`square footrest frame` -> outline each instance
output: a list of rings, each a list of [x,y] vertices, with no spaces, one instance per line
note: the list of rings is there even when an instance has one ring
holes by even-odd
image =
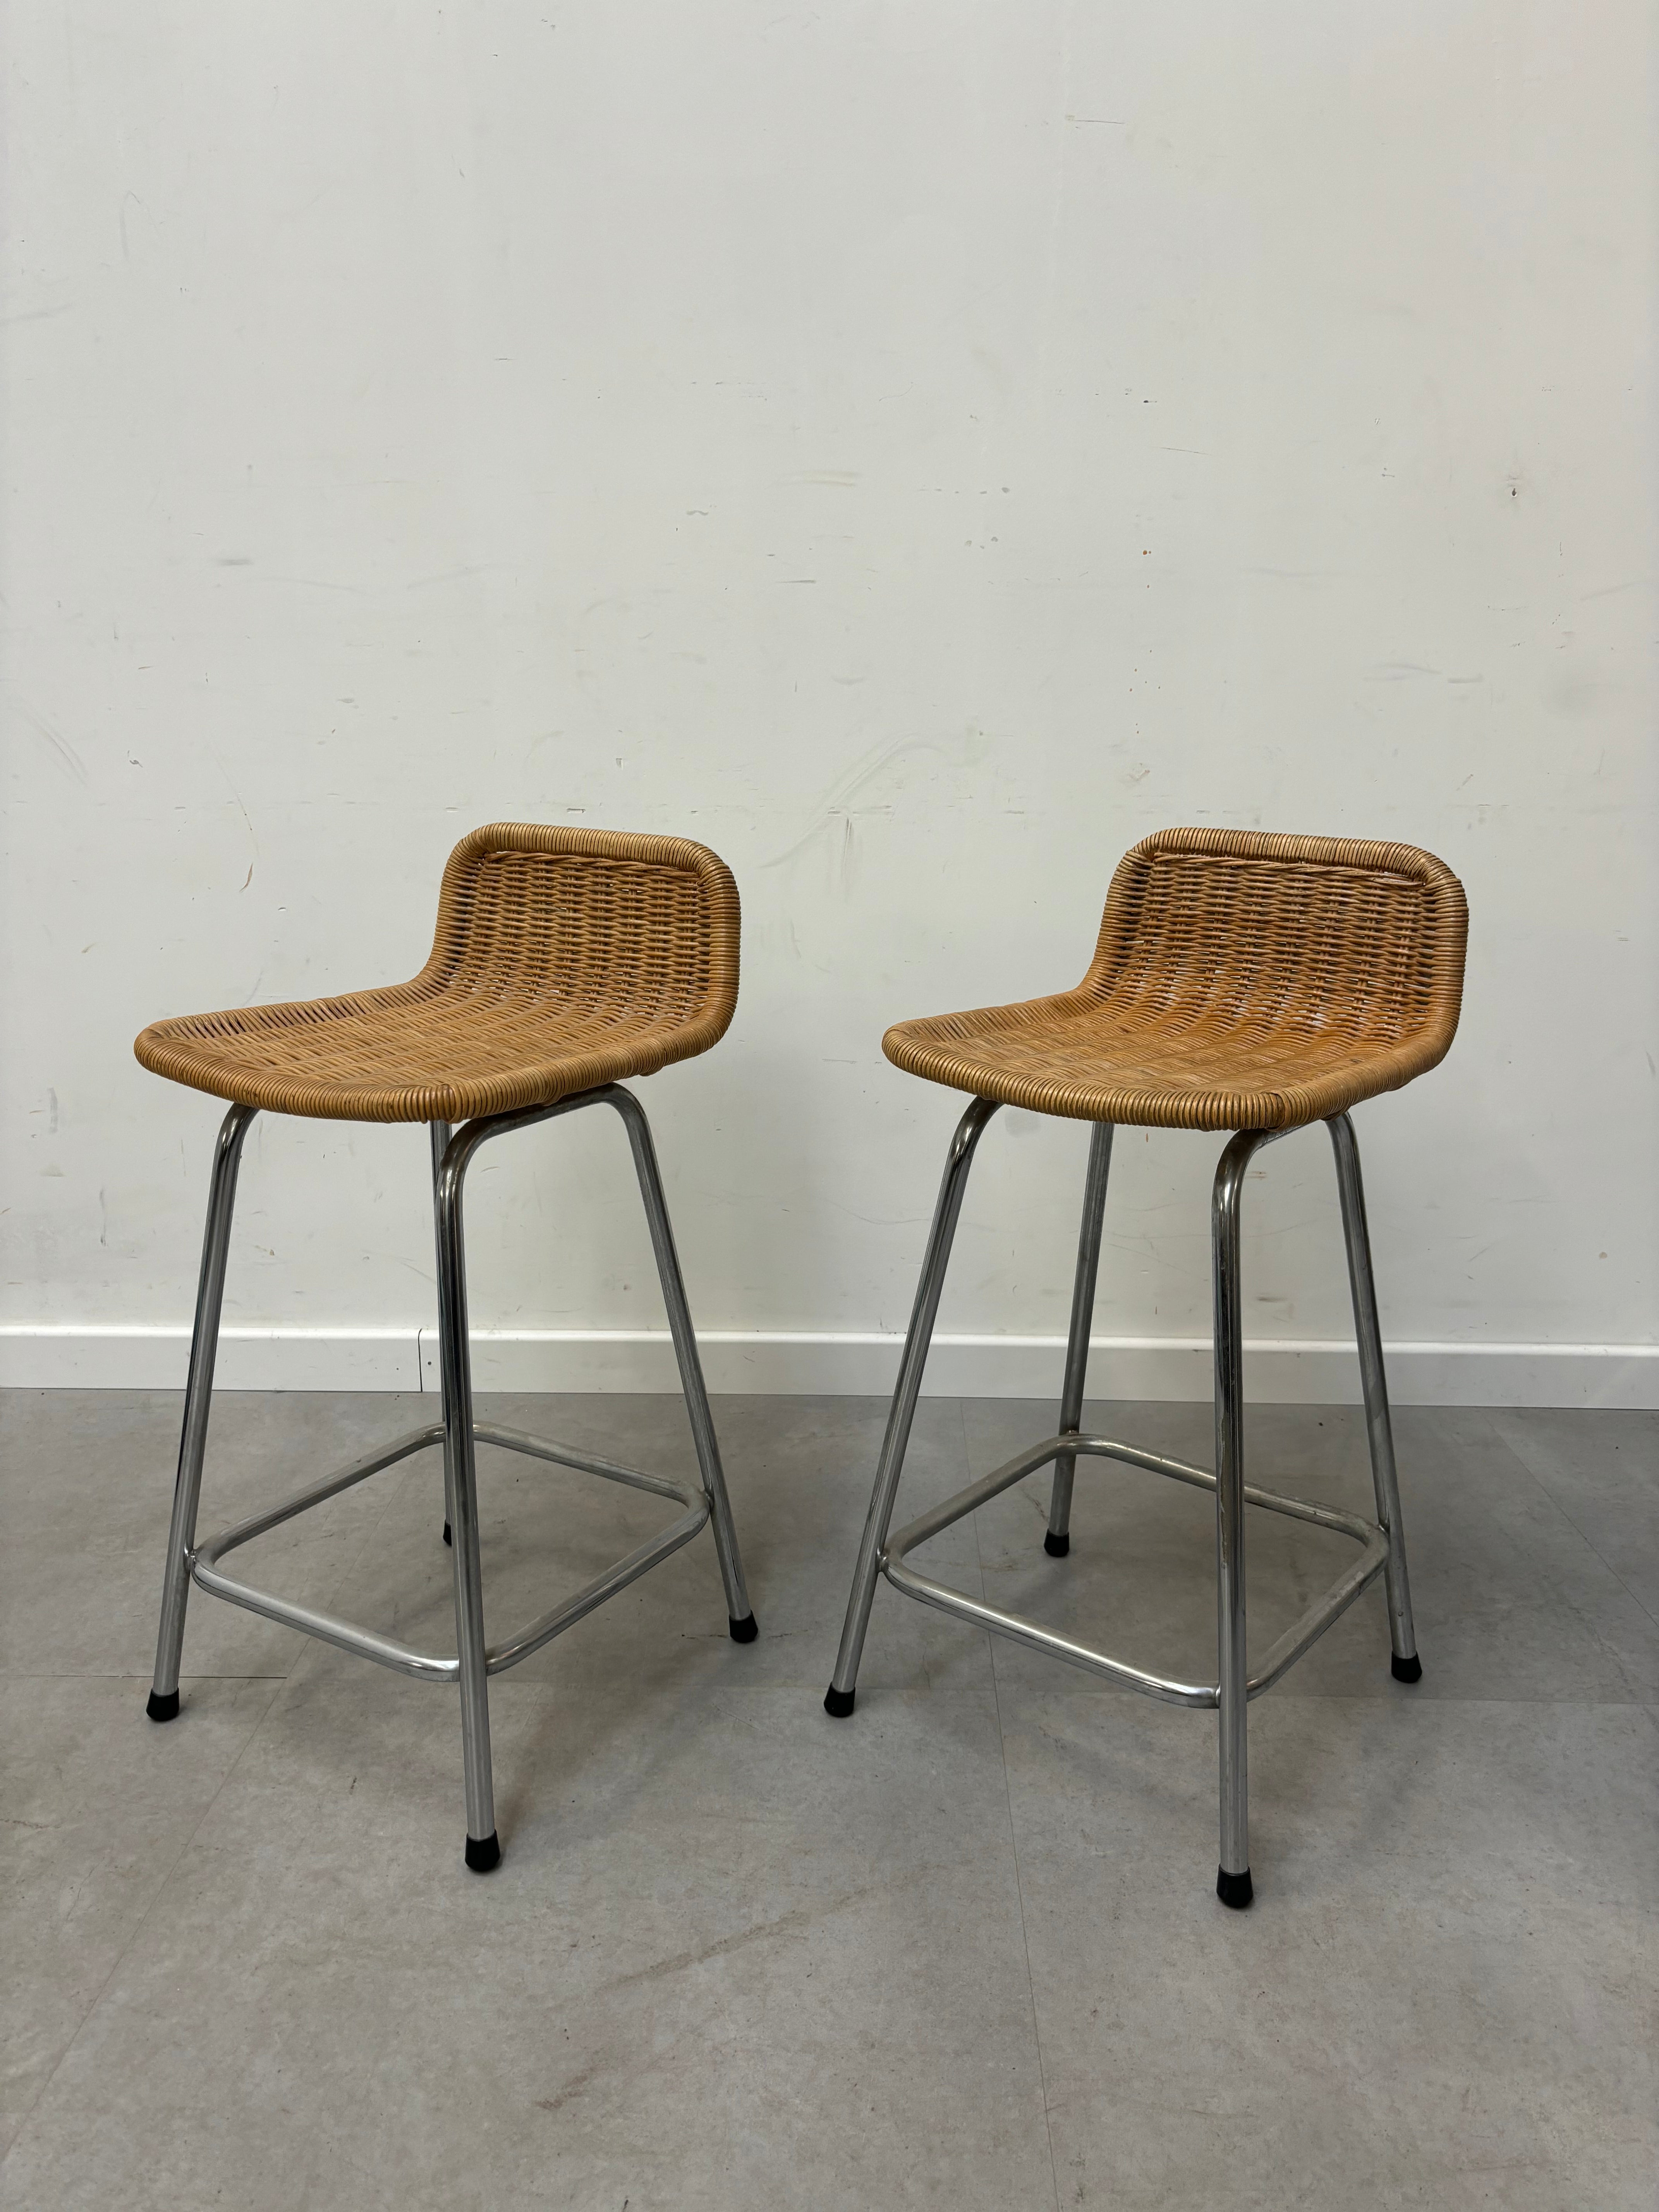
[[[1081,1669],[1167,1702],[1188,1707],[1216,1709],[1221,1702],[1218,1682],[1192,1683],[1165,1678],[1088,1647],[923,1576],[908,1563],[907,1554],[1038,1468],[1065,1455],[1108,1458],[1214,1492],[1218,1483],[1214,1473],[1097,1435],[1068,1434],[1046,1438],[906,1525],[890,1540],[879,1559],[880,1571],[902,1594]],[[1385,1569],[1389,1559],[1389,1535],[1378,1524],[1327,1505],[1277,1495],[1246,1484],[1244,1502],[1351,1538],[1361,1547],[1360,1557],[1273,1645],[1246,1684],[1252,1700],[1273,1686]]]
[[[459,1682],[459,1659],[425,1655],[379,1632],[240,1583],[221,1571],[218,1562],[233,1550],[423,1449],[444,1443],[441,1422],[422,1427],[198,1546],[188,1556],[189,1571],[195,1585],[217,1597],[420,1680]],[[517,1664],[693,1539],[711,1516],[711,1500],[703,1489],[618,1465],[592,1455],[494,1424],[474,1423],[474,1439],[675,1500],[688,1510],[668,1528],[532,1623],[485,1651],[487,1673],[493,1675]]]

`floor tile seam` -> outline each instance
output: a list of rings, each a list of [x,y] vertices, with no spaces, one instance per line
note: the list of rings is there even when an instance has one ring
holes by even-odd
[[[43,2102],[138,1939],[159,1901],[188,1855],[223,1790],[266,1722],[281,1689],[283,1678],[206,1678],[210,1679],[246,1679],[270,1682],[270,1693],[175,1855],[159,1875],[149,1896],[106,1973],[88,2002],[73,2032],[25,2112],[19,2117],[14,2134],[0,2156],[0,2175],[27,2130],[30,2121]]]
[[[1580,1524],[1569,1509],[1555,1494],[1544,1477],[1516,1454],[1517,1464],[1524,1467],[1558,1513],[1592,1553],[1605,1567],[1646,1617],[1659,1625],[1659,1614],[1628,1582],[1618,1565]]]
[[[1651,1694],[1620,1697],[1594,1696],[1540,1696],[1459,1693],[1391,1697],[1386,1690],[1370,1692],[1304,1689],[1277,1692],[1285,1701],[1303,1703],[1344,1703],[1408,1710],[1422,1707],[1472,1708],[1512,1707],[1517,1711],[1556,1710],[1652,1711],[1659,1708],[1659,1689]],[[1263,1701],[1251,1700],[1253,1711]]]
[[[1604,1632],[1598,1620],[1572,1595],[1564,1595],[1561,1600],[1566,1613],[1627,1680],[1630,1673],[1620,1648]],[[1619,1588],[1631,1596],[1643,1619],[1651,1621],[1653,1617],[1613,1570],[1608,1569]],[[1656,1682],[1650,1688],[1638,1689],[1628,1702],[1638,1704],[1651,1703],[1659,1696],[1659,1682]],[[1585,1539],[1582,1539],[1595,1557],[1601,1558]]]
[[[609,1667],[574,1686],[568,1676],[538,1672],[534,1663],[547,1646],[522,1664],[489,1675],[489,1693],[520,1692],[601,1704],[610,1696],[641,1698],[659,1688],[665,1694],[690,1685],[698,1696],[806,1698],[823,1701],[823,1686],[811,1663],[785,1674],[764,1676],[744,1668],[739,1662],[749,1647],[735,1647],[726,1638],[732,1661],[706,1662],[702,1668],[667,1661],[660,1673],[630,1673],[624,1663]],[[870,1686],[870,1696],[983,1702],[989,1680],[972,1676],[965,1664],[954,1681],[939,1670],[927,1674],[927,1654],[918,1653],[906,1668],[894,1653],[895,1670]],[[399,1678],[416,1690],[454,1692],[453,1679],[414,1678],[389,1665],[322,1644],[322,1650],[351,1664],[331,1680],[364,1680],[366,1668],[377,1675]],[[989,1644],[989,1633],[967,1626],[951,1651],[966,1655],[976,1633]],[[294,1676],[228,1679],[273,1681],[280,1687],[296,1680]],[[828,1633],[818,1641],[818,1656],[835,1638]],[[908,1601],[896,1593],[887,1602],[891,1608]],[[149,1678],[118,1678],[137,1686]],[[858,1710],[864,1711],[866,1698],[861,1686]],[[889,1610],[888,1622],[899,1619],[896,1610]],[[731,1672],[721,1674],[719,1665],[730,1664]],[[89,1680],[95,1678],[32,1678]]]
[[[1024,1906],[1005,1734],[1002,1721],[997,1668],[996,1638],[988,1635],[989,1669],[1004,1784],[1011,1855],[1027,1979],[1034,2051],[1036,2059],[1055,2212],[1060,2212],[1060,2192],[1050,2114],[1034,1978]],[[983,1571],[976,1516],[971,1516],[975,1530],[976,1558],[980,1559],[981,1598],[983,1595]],[[958,1407],[962,1420],[964,1467],[968,1457],[965,1407],[959,1399]]]
[[[1482,1408],[1494,1433],[1504,1441],[1504,1445],[1534,1475],[1541,1480],[1541,1468],[1533,1464],[1533,1455],[1540,1447],[1524,1436],[1511,1436],[1500,1424],[1500,1420],[1512,1423],[1516,1417],[1540,1411],[1565,1411],[1568,1413],[1577,1413],[1577,1410],[1594,1414],[1598,1407],[1527,1407],[1523,1405],[1490,1405]]]
[[[1646,1617],[1659,1624],[1659,1615],[1628,1582],[1616,1564],[1610,1559],[1552,1489],[1544,1475],[1531,1465],[1507,1439],[1499,1436],[1505,1447],[1530,1475],[1564,1519],[1607,1569]]]
[[[1344,1705],[1377,1711],[1489,1711],[1497,1709],[1521,1713],[1554,1712],[1644,1712],[1659,1721],[1659,1698],[1620,1698],[1593,1697],[1534,1698],[1521,1696],[1432,1696],[1417,1699],[1389,1697],[1386,1692],[1307,1691],[1297,1692],[1275,1691],[1273,1701],[1310,1705]],[[1142,1705],[1158,1704],[1171,1713],[1180,1710],[1162,1701],[1101,1686],[1107,1696]],[[1061,1676],[1060,1686],[1078,1699],[1091,1694],[1095,1686],[1082,1681],[1073,1682]],[[1252,1714],[1262,1710],[1266,1700],[1251,1700]],[[1214,1708],[1201,1708],[1199,1712],[1212,1712]]]
[[[1023,1951],[1026,1970],[1034,2052],[1037,2063],[1045,2136],[1048,2154],[1055,2212],[1060,2212],[1060,2195],[1035,1984],[1023,1893],[1023,1883],[1012,1802],[1012,1790],[1000,1714],[1000,1695],[994,1697],[1003,1771],[1012,1862],[1014,1875]],[[994,1648],[990,1656],[994,1693],[996,1663]]]
[[[1558,1516],[1626,1592],[1647,1619],[1659,1620],[1651,1609],[1631,1587],[1619,1570],[1581,1527],[1544,1478],[1488,1414],[1484,1425],[1489,1435],[1534,1486]]]
[[[153,1666],[139,1669],[40,1669],[14,1670],[0,1666],[0,1681],[25,1681],[33,1680],[112,1681],[144,1684],[153,1683]],[[270,1681],[278,1683],[287,1679],[286,1675],[258,1672],[219,1674],[208,1670],[180,1670],[180,1686],[191,1682],[242,1682]]]

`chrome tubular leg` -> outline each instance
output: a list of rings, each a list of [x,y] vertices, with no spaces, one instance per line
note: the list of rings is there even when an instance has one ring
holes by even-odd
[[[257,1109],[234,1104],[222,1121],[216,1144],[187,1380],[185,1410],[167,1550],[154,1679],[146,1709],[151,1720],[170,1722],[179,1711],[179,1677],[189,1586],[189,1556],[193,1548],[229,1239],[242,1144]]]
[[[1102,1231],[1114,1131],[1111,1123],[1093,1124],[1085,1187],[1058,1433],[1063,1436],[1079,1433],[1095,1297]],[[1043,1547],[1051,1557],[1065,1557],[1069,1551],[1069,1522],[1076,1464],[1075,1453],[1061,1453],[1055,1460],[1048,1527]]]
[[[879,1568],[967,1178],[980,1136],[997,1109],[997,1102],[975,1097],[962,1116],[949,1150],[885,1431],[831,1685],[824,1697],[825,1710],[842,1718],[854,1711],[858,1670]]]
[[[754,1641],[758,1631],[748,1595],[716,1437],[648,1121],[642,1107],[632,1094],[617,1087],[607,1095],[626,1127],[651,1236],[702,1481],[710,1501],[712,1525],[727,1605],[730,1635],[738,1643]]]
[[[1378,1522],[1389,1537],[1389,1558],[1385,1579],[1395,1678],[1406,1683],[1420,1680],[1422,1669],[1416,1647],[1383,1358],[1357,1139],[1346,1113],[1331,1118],[1328,1123],[1334,1152],[1351,1285]]]
[[[447,1121],[436,1121],[429,1124],[434,1201],[434,1242],[437,1235],[437,1200],[443,1158],[453,1133],[452,1125]],[[452,1543],[451,1502],[449,1493],[447,1455],[446,1455],[445,1478],[446,1491],[443,1540],[447,1546]],[[443,1388],[442,1331],[441,1321],[440,1335],[440,1376],[441,1392]],[[438,1252],[438,1268],[441,1274],[442,1260],[441,1248]]]
[[[463,1186],[475,1139],[465,1126],[447,1147],[437,1180],[435,1207],[447,1493],[451,1521],[467,1829],[465,1861],[473,1871],[488,1872],[498,1863],[501,1855],[494,1814],[463,1225]]]
[[[1233,1137],[1218,1165],[1212,1199],[1218,1590],[1220,1851],[1217,1892],[1224,1904],[1241,1909],[1252,1901],[1249,1851],[1246,1618],[1240,1203],[1245,1171],[1262,1133],[1244,1131]]]

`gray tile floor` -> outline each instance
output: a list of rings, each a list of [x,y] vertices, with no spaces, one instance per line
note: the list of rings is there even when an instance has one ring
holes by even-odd
[[[0,1577],[5,1858],[0,1881],[0,2207],[573,2209],[572,2212],[874,2207],[1504,2207],[1507,2212],[1652,2208],[1659,2193],[1659,1416],[1402,1411],[1397,1423],[1425,1677],[1415,1691],[1392,1683],[1379,1594],[1370,1593],[1251,1716],[1255,1910],[1231,1915],[1216,1902],[1213,1723],[1102,1687],[879,1590],[856,1717],[836,1723],[820,1711],[884,1410],[869,1401],[717,1401],[762,1638],[732,1646],[708,1537],[493,1688],[502,1869],[484,1881],[464,1873],[455,1702],[195,1595],[180,1721],[159,1729],[143,1718],[179,1401],[165,1395],[9,1393],[4,1401]],[[1155,1662],[1206,1669],[1212,1656],[1209,1501],[1157,1479],[1084,1463],[1071,1559],[1044,1558],[1040,1478],[1003,1497],[925,1555],[962,1583]],[[272,1586],[440,1644],[449,1606],[436,1455],[409,1462],[240,1555]],[[488,1601],[503,1626],[617,1557],[653,1527],[659,1502],[489,1452],[483,1475]],[[237,1395],[216,1408],[204,1527],[410,1423],[409,1401]],[[1255,1409],[1252,1472],[1334,1499],[1367,1501],[1362,1430],[1346,1409]],[[1051,1407],[927,1401],[902,1498],[918,1508],[1051,1425]],[[495,1416],[688,1471],[690,1446],[675,1400],[493,1401]],[[1298,1525],[1251,1516],[1252,1643],[1261,1650],[1346,1552]],[[1207,1457],[1205,1408],[1097,1406],[1090,1425]]]

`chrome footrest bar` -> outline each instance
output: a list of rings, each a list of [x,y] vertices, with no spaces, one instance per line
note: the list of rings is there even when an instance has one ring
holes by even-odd
[[[290,1498],[245,1519],[193,1549],[192,1562],[213,1566],[221,1556],[405,1458],[416,1451],[442,1443],[443,1431],[441,1422],[416,1430],[313,1484]]]
[[[1212,1492],[1218,1486],[1214,1473],[1102,1437],[1066,1434],[1048,1438],[1024,1450],[978,1481],[920,1516],[893,1536],[880,1556],[880,1571],[891,1585],[907,1595],[1084,1670],[1162,1700],[1188,1707],[1215,1709],[1219,1703],[1219,1683],[1191,1683],[1164,1677],[1097,1651],[925,1577],[908,1564],[906,1554],[1045,1464],[1071,1455],[1109,1458]],[[1335,1508],[1272,1493],[1247,1484],[1243,1487],[1244,1502],[1346,1536],[1361,1545],[1361,1557],[1273,1644],[1245,1686],[1250,1699],[1269,1689],[1388,1566],[1389,1537],[1380,1526]]]
[[[437,1422],[411,1432],[196,1547],[186,1558],[191,1579],[215,1596],[418,1680],[453,1683],[459,1679],[459,1660],[422,1654],[387,1636],[237,1581],[219,1571],[223,1555],[422,1449],[443,1443],[444,1425]],[[474,1424],[475,1439],[673,1499],[689,1509],[680,1519],[536,1621],[485,1652],[487,1673],[496,1674],[528,1656],[695,1537],[711,1517],[711,1501],[702,1489],[626,1468],[555,1443],[492,1424]]]
[[[824,1708],[836,1720],[851,1717],[875,1583],[883,1576],[903,1595],[1103,1678],[1173,1704],[1218,1711],[1220,1832],[1216,1895],[1231,1908],[1251,1903],[1248,1815],[1248,1710],[1379,1577],[1386,1582],[1394,1680],[1415,1683],[1423,1673],[1416,1650],[1357,1141],[1346,1113],[1329,1116],[1359,1352],[1376,1519],[1261,1490],[1245,1481],[1241,1211],[1243,1182],[1255,1153],[1293,1130],[1242,1128],[1229,1139],[1216,1168],[1211,1192],[1211,1275],[1214,1318],[1214,1473],[1080,1430],[1114,1130],[1103,1121],[1091,1131],[1057,1435],[1036,1444],[890,1537],[889,1528],[963,1192],[975,1151],[998,1103],[977,1096],[962,1115],[947,1154]],[[1073,1478],[1079,1456],[1107,1457],[1206,1490],[1215,1501],[1216,1679],[1194,1682],[1157,1675],[923,1576],[907,1558],[919,1545],[1049,1462],[1054,1468],[1043,1550],[1053,1559],[1068,1557]],[[1246,1507],[1279,1513],[1351,1539],[1360,1549],[1346,1571],[1279,1638],[1250,1674],[1246,1623]]]
[[[708,1498],[699,1492],[697,1504],[681,1519],[523,1631],[486,1650],[487,1673],[493,1675],[519,1663],[691,1540],[700,1532],[710,1518],[711,1504]]]
[[[256,1109],[234,1103],[222,1122],[215,1152],[152,1680],[146,1711],[152,1723],[172,1723],[180,1713],[179,1679],[187,1601],[192,1583],[210,1595],[415,1679],[452,1683],[459,1687],[468,1869],[483,1874],[499,1864],[489,1743],[488,1678],[520,1662],[711,1526],[733,1642],[751,1643],[757,1634],[649,1123],[637,1098],[613,1082],[531,1107],[474,1117],[458,1128],[441,1118],[429,1122],[442,1416],[201,1543],[196,1528],[235,1188],[244,1141]],[[696,1456],[697,1478],[684,1484],[625,1467],[592,1452],[474,1419],[464,1226],[465,1177],[477,1149],[495,1138],[597,1106],[609,1106],[623,1123],[650,1236]],[[221,1564],[232,1551],[415,1452],[442,1444],[444,1540],[449,1545],[456,1640],[453,1657],[419,1652],[399,1640],[234,1579]],[[623,1559],[503,1642],[486,1644],[477,1475],[477,1447],[482,1442],[673,1500],[680,1517]]]
[[[472,1434],[477,1440],[690,1504],[701,1492],[663,1477],[631,1469],[594,1455],[580,1452],[568,1446],[497,1425],[474,1422]],[[435,1441],[442,1441],[441,1424],[431,1432]]]

